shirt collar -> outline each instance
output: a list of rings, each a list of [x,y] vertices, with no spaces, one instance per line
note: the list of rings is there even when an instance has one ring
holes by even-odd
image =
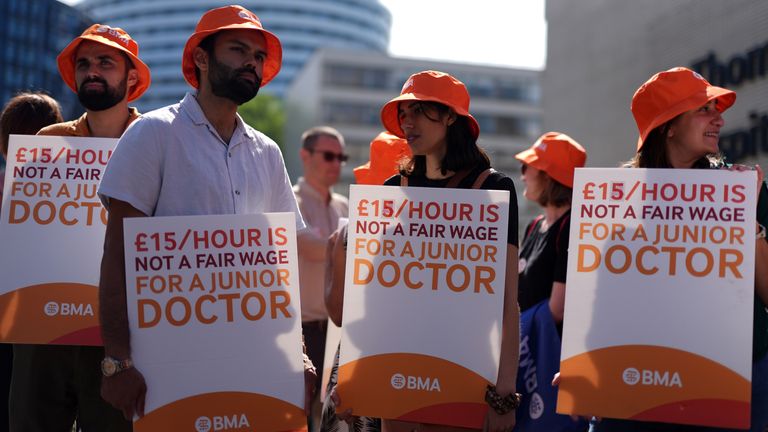
[[[85,113],[77,119],[71,123],[70,127],[70,131],[72,136],[81,137],[91,137],[92,133],[88,125],[87,117],[87,113]],[[126,123],[126,128],[141,115],[135,107],[129,107],[129,116]]]
[[[188,92],[180,103],[180,109],[184,111],[193,123],[200,126],[204,125],[214,133],[215,129],[203,112],[194,94]],[[243,140],[244,136],[249,138],[254,139],[253,133],[246,126],[240,115],[236,113],[236,127],[231,140],[230,141],[230,147],[240,143]]]

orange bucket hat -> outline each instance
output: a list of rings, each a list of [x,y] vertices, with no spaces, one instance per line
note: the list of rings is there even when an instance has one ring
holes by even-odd
[[[354,175],[358,184],[381,185],[390,177],[398,172],[397,166],[400,161],[412,154],[406,140],[393,135],[387,132],[381,132],[370,144],[370,161],[363,165],[358,167],[353,170]]]
[[[515,158],[539,170],[543,171],[556,181],[570,188],[574,187],[573,183],[575,168],[584,167],[587,156],[585,149],[577,142],[567,135],[559,132],[547,132],[538,139],[531,148],[516,154]]]
[[[469,113],[470,97],[465,85],[460,81],[448,74],[442,72],[429,70],[411,75],[404,85],[399,96],[386,103],[381,110],[381,120],[386,130],[401,138],[405,137],[400,125],[398,114],[399,103],[403,101],[424,101],[437,102],[452,108],[457,114],[468,118],[473,135],[476,140],[480,132],[478,123],[473,116]]]
[[[676,67],[665,71],[657,73],[642,85],[633,95],[631,109],[640,133],[637,148],[638,152],[651,131],[687,111],[698,108],[713,100],[717,100],[716,109],[722,113],[734,104],[736,97],[736,92],[712,85],[698,73],[684,67]]]
[[[182,69],[185,80],[193,87],[197,89],[199,84],[195,72],[196,67],[193,56],[194,50],[200,43],[204,39],[208,36],[223,30],[229,30],[246,29],[258,31],[263,35],[266,41],[267,57],[263,66],[262,87],[271,81],[280,71],[282,60],[282,47],[278,38],[272,33],[264,29],[258,17],[250,11],[239,5],[232,5],[209,10],[203,15],[197,25],[195,31],[186,43],[183,53],[182,62]]]
[[[75,76],[75,55],[78,47],[85,40],[93,41],[122,51],[129,57],[138,73],[138,81],[128,95],[128,101],[132,101],[138,98],[149,88],[151,81],[150,71],[147,65],[138,58],[139,48],[137,42],[131,38],[129,34],[120,28],[99,24],[94,24],[85,30],[82,34],[67,45],[57,57],[58,68],[63,80],[73,91],[77,92]]]

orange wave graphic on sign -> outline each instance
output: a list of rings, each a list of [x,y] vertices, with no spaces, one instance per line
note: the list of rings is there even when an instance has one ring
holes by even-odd
[[[244,392],[215,392],[188,397],[163,406],[149,413],[134,423],[134,432],[152,432],[179,431],[211,432],[225,429],[229,431],[306,431],[306,419],[303,409],[284,401],[264,395]]]
[[[564,414],[596,415],[605,417],[704,425],[733,428],[747,428],[749,424],[751,391],[750,381],[732,370],[714,361],[693,353],[667,347],[644,345],[626,345],[599,349],[572,357],[561,362],[561,381],[558,398],[557,412]]]
[[[392,419],[451,425],[472,428],[481,428],[487,408],[483,397],[489,381],[478,374],[458,364],[439,358],[426,355],[407,353],[393,353],[366,357],[339,367],[338,386],[343,405],[337,408],[340,412],[352,407],[354,414]]]
[[[58,344],[98,346],[102,345],[99,329],[98,312],[98,287],[79,283],[49,283],[26,287],[4,294],[0,298],[0,341],[4,342],[34,344]]]

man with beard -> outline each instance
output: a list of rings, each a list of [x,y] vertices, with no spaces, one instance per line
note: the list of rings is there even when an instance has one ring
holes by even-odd
[[[13,372],[10,397],[10,431],[70,431],[75,419],[81,431],[131,431],[131,423],[122,418],[122,414],[100,398],[100,363],[104,355],[103,347],[48,345],[15,345]],[[150,85],[150,70],[138,57],[138,45],[124,30],[96,24],[87,29],[64,49],[57,58],[58,67],[63,80],[76,93],[86,112],[76,120],[52,125],[39,130],[38,135],[118,138],[139,115],[136,109],[128,107],[128,102],[139,98]]]
[[[276,76],[281,66],[282,52],[279,38],[264,29],[256,15],[240,6],[227,6],[208,11],[201,18],[194,33],[187,42],[182,56],[182,71],[186,81],[198,91],[187,94],[180,103],[147,113],[134,123],[121,138],[105,172],[98,193],[109,212],[100,284],[100,305],[101,327],[106,355],[104,363],[114,366],[111,374],[102,380],[102,396],[130,418],[134,415],[143,416],[146,386],[143,376],[132,364],[125,286],[123,219],[129,217],[193,215],[248,214],[271,212],[294,212],[298,232],[304,227],[279,148],[270,138],[246,125],[237,113],[237,107],[255,96],[260,88]],[[310,362],[305,357],[305,375],[308,389],[314,385],[314,372]]]

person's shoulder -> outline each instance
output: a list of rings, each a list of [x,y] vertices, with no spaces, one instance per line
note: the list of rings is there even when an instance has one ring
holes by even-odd
[[[155,124],[170,124],[180,115],[179,104],[174,104],[152,110],[148,112],[139,114],[138,118],[132,123]]]
[[[50,125],[44,127],[37,132],[37,135],[46,136],[70,136],[74,134],[76,119],[71,121],[63,122]]]
[[[265,150],[279,153],[280,149],[277,143],[271,138],[262,132],[255,129],[246,123],[244,121],[243,123],[246,135],[250,138],[250,143],[258,148],[264,149]]]
[[[348,198],[341,194],[334,192],[333,191],[331,195],[332,201],[333,201],[346,205],[348,205]]]
[[[401,182],[401,175],[399,174],[395,174],[386,180],[383,184],[383,185],[388,186],[400,186]]]
[[[514,182],[509,176],[502,172],[495,170],[491,168],[491,172],[488,177],[483,183],[482,189],[488,189],[514,190]]]

